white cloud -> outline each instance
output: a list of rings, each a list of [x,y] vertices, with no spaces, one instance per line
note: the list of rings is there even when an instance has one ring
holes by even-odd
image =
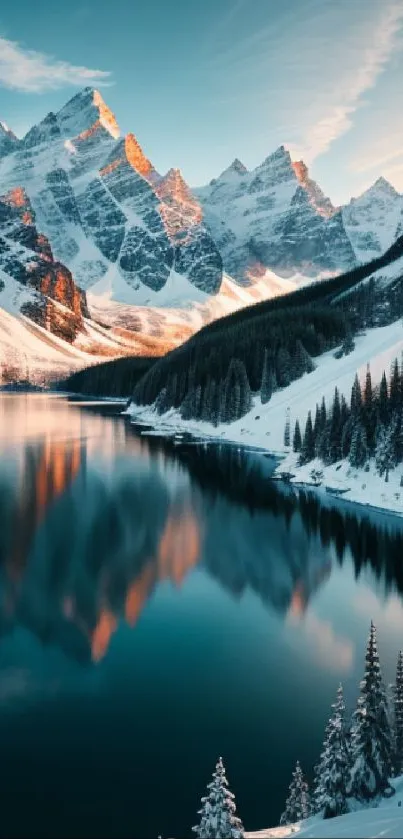
[[[320,663],[328,668],[337,672],[350,672],[354,659],[354,647],[350,639],[341,636],[337,636],[330,622],[319,618],[312,610],[304,614],[302,620],[290,613],[287,616],[287,621],[289,625],[297,627],[299,634],[302,630],[307,637],[311,650]]]
[[[0,37],[0,86],[13,90],[30,93],[40,93],[68,86],[106,85],[110,84],[110,72],[73,65],[67,62],[60,61],[51,56],[31,50],[26,49],[16,42]]]
[[[374,87],[380,75],[386,68],[393,54],[400,45],[398,37],[403,21],[403,4],[400,2],[382,6],[379,20],[372,20],[370,31],[366,27],[356,32],[347,33],[345,43],[338,43],[338,48],[341,52],[338,78],[333,79],[333,91],[328,91],[322,102],[322,114],[305,130],[301,146],[292,147],[292,152],[301,156],[309,163],[328,150],[332,142],[347,132],[352,126],[354,113],[364,102],[363,97],[365,93]],[[326,54],[324,54],[324,76],[326,76]],[[343,66],[349,69],[343,73]]]

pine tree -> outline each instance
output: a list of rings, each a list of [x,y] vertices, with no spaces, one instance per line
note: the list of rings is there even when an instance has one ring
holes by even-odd
[[[382,679],[377,648],[375,627],[372,622],[367,646],[365,675],[360,685],[360,694],[353,717],[351,737],[351,766],[349,790],[352,795],[362,801],[368,801],[382,794],[392,793],[389,781],[392,773],[392,751],[391,734],[388,720],[385,691]]]
[[[299,421],[297,418],[295,425],[295,427],[293,439],[293,451],[296,452],[300,452],[302,447],[302,440]]]
[[[351,413],[353,419],[361,418],[362,404],[362,397],[361,386],[359,381],[358,374],[356,374],[351,394],[351,401],[350,405]]]
[[[323,396],[320,411],[320,431],[323,432],[326,426],[327,418],[327,413],[325,399]]]
[[[276,358],[276,363],[277,379],[279,383],[280,387],[285,387],[290,384],[292,378],[291,373],[291,359],[290,354],[287,349],[280,345]]]
[[[261,400],[262,404],[266,404],[270,399],[272,395],[273,378],[272,371],[272,365],[269,358],[269,352],[267,348],[265,348],[263,366],[261,384],[260,392]]]
[[[398,655],[394,696],[394,765],[395,775],[399,775],[403,773],[403,654],[401,650]]]
[[[385,475],[385,482],[388,482],[389,476],[389,471],[395,466],[395,434],[396,422],[395,420],[387,427],[380,425],[377,432],[377,437],[375,453],[375,461],[377,470],[380,476]]]
[[[400,407],[400,377],[399,366],[397,357],[392,364],[391,367],[389,395],[390,410],[392,414],[398,411]]]
[[[315,456],[315,443],[313,434],[313,430],[311,412],[309,411],[307,417],[303,441],[300,458],[300,463],[303,464],[310,462]]]
[[[294,371],[297,378],[301,377],[305,372],[312,372],[314,368],[314,365],[310,356],[301,342],[298,338],[296,342],[296,347],[294,361]]]
[[[374,394],[372,386],[372,382],[369,363],[367,364],[367,368],[364,395],[364,422],[366,433],[368,449],[371,453],[374,449],[375,441],[376,417]]]
[[[330,463],[334,463],[341,458],[341,438],[342,434],[341,419],[341,409],[339,392],[336,386],[334,397],[330,425],[329,452],[328,458]]]
[[[336,702],[332,706],[333,711],[326,728],[324,744],[318,768],[317,768],[314,798],[316,812],[322,812],[325,819],[345,814],[348,810],[347,795],[350,767],[350,759],[347,736],[345,716],[345,708],[342,685],[339,685]]]
[[[389,417],[389,403],[388,390],[386,376],[385,372],[383,372],[379,390],[378,407],[378,417],[381,424],[387,425]]]
[[[350,464],[355,468],[359,468],[364,466],[367,460],[368,454],[366,435],[366,431],[365,428],[360,421],[357,421],[353,428],[351,436],[351,443],[349,457]]]
[[[303,776],[299,761],[297,761],[295,769],[292,776],[292,780],[289,789],[289,795],[286,801],[285,809],[280,818],[280,825],[287,825],[308,818],[311,812],[311,805],[308,786]]]
[[[192,828],[199,839],[243,839],[244,829],[241,821],[236,815],[235,797],[229,788],[221,756],[216,765],[212,780],[207,786],[208,792],[206,796],[202,798],[202,807],[198,812],[200,816],[200,824]]]
[[[287,409],[286,418],[286,420],[284,432],[284,446],[289,448],[291,440],[290,421],[290,411],[291,410]]]
[[[315,442],[316,447],[316,443],[319,438],[321,431],[321,412],[318,404],[316,404],[315,419],[313,429],[314,438]]]

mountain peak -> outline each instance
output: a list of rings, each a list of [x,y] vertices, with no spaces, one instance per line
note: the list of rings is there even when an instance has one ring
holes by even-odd
[[[309,175],[309,169],[303,160],[292,162],[292,167],[300,185],[306,191],[310,203],[321,216],[329,217],[334,213],[335,209],[330,200],[323,192],[317,183]]]
[[[374,183],[356,198],[350,199],[350,204],[363,201],[371,201],[377,197],[394,199],[398,199],[400,196],[398,192],[389,181],[382,176],[380,176]]]
[[[230,180],[235,177],[243,176],[248,170],[241,161],[236,157],[231,164],[216,178],[213,179],[210,183],[210,185],[214,185],[217,181],[226,180]]]
[[[114,139],[118,139],[120,135],[120,130],[114,114],[106,104],[98,90],[90,87],[85,87],[71,98],[61,109],[56,116],[61,130],[64,135],[70,138],[75,137],[93,129],[96,124],[101,125]]]
[[[0,121],[0,155],[4,155],[10,153],[17,145],[19,141],[15,134],[8,126],[5,122]]]

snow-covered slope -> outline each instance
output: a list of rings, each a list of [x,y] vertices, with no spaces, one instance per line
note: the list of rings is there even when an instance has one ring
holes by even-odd
[[[400,839],[403,835],[403,777],[401,776],[391,781],[397,793],[391,799],[382,799],[377,807],[358,810],[352,813],[332,819],[326,820],[316,817],[290,825],[252,832],[245,832],[245,839],[286,839],[291,836],[303,839],[376,839],[383,837],[387,839]]]
[[[403,198],[388,181],[381,176],[370,188],[357,198],[351,199],[350,203],[342,208],[343,222],[357,258],[361,262],[366,262],[381,255],[391,246],[400,233],[400,225],[403,220]]]
[[[200,290],[213,295],[221,285],[222,261],[214,241],[204,225],[200,208],[195,215],[190,212],[189,194],[184,183],[182,193],[176,187],[177,176],[161,179],[131,133],[121,138],[116,119],[97,91],[87,87],[75,96],[57,113],[50,113],[40,124],[33,127],[21,141],[14,141],[4,130],[0,137],[0,193],[23,187],[32,203],[39,229],[48,237],[56,258],[68,266],[79,286],[89,289],[107,275],[112,278],[112,298],[142,304],[145,293],[162,291],[173,274],[186,278],[188,300],[192,300],[192,292]]]
[[[341,212],[334,209],[315,182],[310,179],[307,168],[301,161],[293,165],[289,152],[281,145],[276,151],[265,159],[256,169],[249,171],[237,159],[216,179],[207,186],[194,190],[204,209],[206,220],[223,256],[225,270],[239,281],[248,283],[251,278],[262,276],[268,268],[285,277],[300,274],[307,279],[319,278],[325,274],[341,272],[353,266],[357,260],[345,229]]]

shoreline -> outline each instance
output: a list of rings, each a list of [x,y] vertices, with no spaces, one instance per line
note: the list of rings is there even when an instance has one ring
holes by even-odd
[[[241,440],[236,433],[232,436],[226,433],[232,426],[227,426],[219,435],[206,428],[208,424],[190,420],[184,423],[176,411],[170,411],[163,415],[159,415],[148,406],[138,406],[133,410],[130,405],[121,415],[137,426],[151,429],[154,433],[149,436],[168,436],[172,438],[189,435],[196,441],[229,445],[251,450],[254,454],[272,458],[278,462],[272,476],[268,479],[300,491],[307,491],[318,497],[325,506],[340,506],[357,507],[361,511],[388,517],[392,516],[397,520],[403,519],[403,487],[401,509],[394,507],[372,503],[364,498],[355,498],[350,496],[351,488],[332,486],[322,483],[318,485],[301,477],[305,472],[314,468],[327,469],[316,460],[302,467],[296,465],[292,462],[296,457],[295,453],[285,450],[272,450],[267,447],[253,444],[245,439]],[[361,480],[368,474],[359,470],[355,470]],[[328,471],[334,471],[340,464],[335,464],[333,468],[328,466]],[[288,480],[281,475],[291,475]],[[378,484],[383,479],[378,478]],[[302,475],[297,473],[301,470]]]

